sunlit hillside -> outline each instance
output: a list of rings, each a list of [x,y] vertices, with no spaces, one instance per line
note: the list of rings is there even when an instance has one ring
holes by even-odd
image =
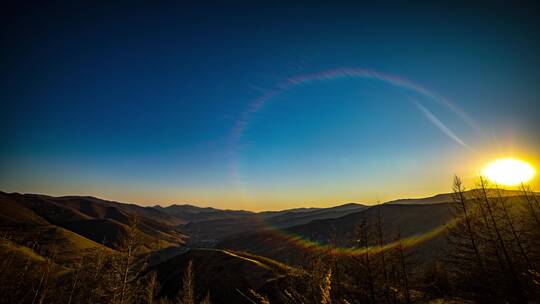
[[[537,242],[539,205],[537,194],[526,189],[520,191],[484,188],[465,191],[457,178],[453,193],[421,199],[398,200],[372,206],[328,208],[269,213],[253,213],[213,210],[213,219],[200,220],[199,212],[206,213],[206,209],[189,208],[193,220],[184,212],[172,215],[159,208],[143,213],[131,205],[81,197],[56,197],[2,193],[1,234],[2,275],[1,280],[5,303],[19,301],[31,303],[38,299],[46,303],[77,302],[90,298],[92,302],[123,303],[155,302],[182,303],[193,300],[206,303],[322,303],[327,300],[353,302],[357,300],[385,303],[387,297],[392,303],[465,302],[502,299],[516,300],[535,298],[540,287],[535,283],[539,278],[535,266],[539,260]],[[155,220],[168,215],[190,224],[168,225]],[[296,225],[299,218],[310,218],[310,212],[316,215],[309,222]],[[290,225],[282,225],[288,217]],[[103,238],[101,243],[92,240]]]

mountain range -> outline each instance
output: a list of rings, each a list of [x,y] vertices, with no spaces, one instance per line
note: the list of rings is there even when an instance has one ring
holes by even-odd
[[[152,255],[150,266],[157,272],[163,295],[170,296],[177,292],[188,261],[193,261],[197,274],[209,274],[197,276],[198,285],[210,289],[217,299],[234,299],[235,303],[248,303],[236,290],[266,290],[270,295],[272,290],[279,290],[280,280],[293,275],[303,263],[306,255],[320,246],[354,247],[357,227],[363,223],[380,220],[384,229],[383,242],[390,243],[396,239],[396,232],[402,240],[426,238],[414,243],[413,248],[418,258],[425,262],[431,260],[444,250],[444,226],[451,218],[452,194],[442,194],[426,198],[396,200],[373,206],[351,203],[328,208],[303,208],[278,211],[255,212],[240,210],[224,210],[186,205],[179,205],[146,207],[105,200],[87,196],[69,196],[55,197],[44,195],[0,192],[0,235],[5,241],[0,247],[0,251],[21,261],[29,260],[42,261],[54,251],[54,262],[63,267],[70,267],[84,254],[98,248],[114,252],[130,224],[135,221],[145,251]],[[513,191],[504,191],[503,196],[518,197],[521,193]],[[464,195],[469,198],[472,193],[468,192]]]

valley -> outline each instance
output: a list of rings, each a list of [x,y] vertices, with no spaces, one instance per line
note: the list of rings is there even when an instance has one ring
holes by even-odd
[[[60,271],[71,272],[83,261],[96,253],[114,256],[125,253],[126,236],[137,234],[137,255],[141,258],[146,257],[148,263],[141,271],[155,274],[159,287],[159,297],[172,298],[181,291],[182,282],[189,263],[193,265],[195,292],[200,295],[209,294],[213,303],[225,303],[219,299],[230,299],[237,303],[250,303],[250,292],[261,292],[277,303],[283,300],[282,288],[307,288],[305,276],[326,257],[337,256],[345,266],[356,256],[362,256],[361,249],[366,247],[361,238],[374,238],[378,226],[380,244],[364,241],[377,246],[389,246],[388,252],[393,252],[398,244],[405,244],[408,255],[413,255],[416,266],[424,269],[433,268],[448,251],[446,226],[453,220],[455,205],[455,194],[443,194],[427,198],[398,200],[372,206],[356,204],[350,204],[326,208],[311,208],[287,210],[276,212],[253,212],[204,208],[188,205],[172,205],[168,207],[148,207],[77,196],[55,197],[34,194],[0,193],[0,231],[3,239],[2,254],[15,263],[45,264],[49,260]],[[522,193],[507,191],[498,196],[512,202],[524,200]],[[475,193],[464,191],[464,197],[473,200]]]

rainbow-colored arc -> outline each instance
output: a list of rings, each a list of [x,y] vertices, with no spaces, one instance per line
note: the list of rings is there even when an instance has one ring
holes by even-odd
[[[345,247],[322,243],[307,239],[301,235],[293,234],[283,230],[268,226],[266,231],[270,233],[279,241],[291,245],[292,248],[296,248],[316,254],[321,255],[344,256],[358,256],[366,254],[375,255],[384,252],[390,251],[399,247],[406,248],[411,248],[433,239],[444,234],[450,228],[462,221],[463,217],[455,217],[444,224],[424,233],[401,238],[397,238],[390,242],[386,242],[382,246],[378,245],[371,245],[367,247]]]
[[[230,144],[230,174],[236,188],[242,197],[249,199],[249,195],[241,173],[238,156],[238,149],[240,141],[254,114],[258,112],[273,98],[296,87],[321,81],[325,81],[343,78],[355,78],[375,80],[416,93],[445,107],[475,130],[481,132],[481,128],[461,108],[444,97],[414,82],[404,78],[367,69],[357,68],[339,68],[311,74],[304,74],[288,78],[277,84],[271,89],[266,91],[260,96],[251,102],[235,123],[229,136]],[[394,248],[398,246],[414,246],[434,238],[444,232],[447,228],[456,224],[460,219],[456,219],[420,235],[411,236],[380,246],[374,246],[366,248],[344,247],[337,247],[318,243],[273,227],[268,227],[268,231],[274,233],[285,242],[313,251],[336,255],[361,255],[367,252],[376,253]],[[442,130],[452,137],[456,137],[450,130]]]
[[[241,173],[238,155],[238,149],[242,136],[252,120],[254,114],[260,111],[270,100],[279,95],[296,87],[309,84],[316,82],[332,80],[343,78],[354,78],[375,80],[400,88],[413,92],[437,103],[447,108],[476,131],[481,132],[481,129],[469,115],[461,108],[446,98],[430,90],[425,87],[410,80],[395,75],[387,74],[367,69],[357,68],[340,68],[309,74],[304,74],[288,78],[273,87],[251,102],[247,108],[235,123],[229,135],[229,155],[230,159],[229,168],[229,173],[237,190],[242,197],[249,199],[247,188]],[[428,118],[440,129],[447,135],[466,148],[470,148],[450,130],[434,117]],[[427,115],[432,116],[424,107],[420,107]],[[418,106],[418,102],[414,101],[412,102]]]

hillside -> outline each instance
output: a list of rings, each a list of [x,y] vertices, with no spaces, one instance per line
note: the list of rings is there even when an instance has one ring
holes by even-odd
[[[295,241],[295,237],[300,237],[312,241],[312,246],[316,243],[327,244],[336,243],[342,246],[353,246],[355,228],[365,219],[369,223],[374,223],[378,212],[380,211],[385,233],[385,239],[390,242],[398,231],[402,232],[400,237],[404,238],[422,235],[444,225],[451,217],[449,205],[441,203],[425,205],[420,204],[410,205],[398,205],[386,204],[375,206],[335,219],[316,220],[309,223],[280,230],[268,229],[252,233],[247,233],[226,239],[218,245],[219,248],[230,249],[250,252],[255,254],[269,257],[287,263],[300,264],[302,256],[302,251],[309,249],[305,243]],[[431,256],[440,248],[442,238],[438,236],[425,242],[415,249],[420,255]]]
[[[274,211],[264,211],[258,212],[258,215],[264,217],[273,217],[288,213],[301,213],[313,211],[322,209],[324,208],[310,207],[305,207],[303,208],[297,208],[289,209]]]
[[[368,223],[374,224],[380,211],[384,232],[384,237],[387,243],[395,239],[399,231],[402,239],[413,238],[423,238],[423,241],[413,247],[419,261],[430,261],[445,249],[444,226],[451,218],[452,194],[442,194],[426,198],[397,200],[370,207],[365,207],[360,210],[338,218],[330,218],[311,221],[305,224],[282,228],[267,226],[257,231],[251,231],[227,238],[218,244],[218,248],[230,249],[250,252],[255,254],[269,257],[286,263],[301,264],[303,252],[309,251],[311,246],[318,246],[315,244],[337,244],[341,247],[351,247],[355,238],[355,230],[364,220]],[[501,190],[501,194],[514,209],[526,209],[521,205],[525,200],[520,191]],[[474,194],[471,190],[464,194],[471,199]],[[496,196],[496,190],[491,189],[487,191],[491,195]],[[309,240],[301,243],[299,239]]]
[[[314,220],[338,218],[348,214],[360,211],[368,207],[367,206],[353,203],[346,204],[327,208],[320,208],[312,210],[300,210],[302,211],[295,210],[286,212],[275,216],[267,217],[265,220],[270,226],[278,228],[285,228],[308,223]]]
[[[450,203],[454,201],[453,193],[444,193],[429,197],[421,198],[415,198],[399,199],[386,202],[385,204],[403,205],[424,204],[429,204]],[[502,189],[498,190],[494,189],[487,189],[488,194],[495,196],[497,196],[499,192],[503,197],[507,197],[518,196],[522,195],[522,191],[514,190],[508,190]],[[471,198],[475,195],[473,190],[463,192],[466,198]]]
[[[178,227],[193,237],[191,241],[200,246],[207,246],[224,239],[232,237],[237,234],[242,234],[246,232],[263,232],[268,229],[285,229],[295,226],[300,226],[314,221],[335,219],[365,210],[371,207],[360,204],[352,203],[328,208],[301,208],[279,211],[270,211],[255,213],[240,211],[222,210],[211,208],[202,208],[189,205],[175,205],[165,208],[155,207],[160,210],[170,208],[169,213],[174,214],[172,210],[177,210],[184,220],[193,219],[189,222]],[[387,202],[380,205],[428,205],[447,204],[453,202],[453,194],[445,193],[430,197],[422,198],[400,199]],[[519,195],[520,191],[510,190],[501,190],[501,195],[507,197]],[[473,191],[466,191],[466,197],[473,197]],[[338,231],[342,237],[348,231]],[[330,220],[321,225],[331,224]],[[492,188],[489,192],[495,192]],[[307,235],[311,235],[310,231]],[[349,238],[348,234],[345,238]]]
[[[349,204],[328,208],[309,208],[196,221],[177,226],[172,226],[154,219],[163,212],[154,208],[152,219],[145,217],[138,207],[87,197],[53,197],[41,195],[0,193],[0,256],[6,257],[2,264],[11,270],[3,279],[7,283],[7,277],[17,275],[17,267],[32,268],[31,279],[26,280],[27,290],[34,290],[40,286],[42,274],[50,272],[60,292],[58,298],[67,298],[68,289],[79,273],[81,261],[84,265],[85,280],[91,280],[86,289],[77,294],[77,302],[89,296],[106,298],[115,294],[108,280],[119,283],[118,268],[125,256],[114,250],[132,220],[138,218],[136,257],[129,266],[128,272],[144,274],[134,286],[145,286],[154,271],[161,288],[157,297],[175,298],[181,286],[189,260],[193,262],[196,293],[199,300],[209,292],[213,303],[253,303],[252,289],[268,297],[271,303],[290,302],[291,290],[295,297],[309,294],[316,298],[320,297],[320,284],[329,273],[329,267],[337,271],[332,278],[343,296],[349,299],[365,296],[365,287],[359,287],[368,273],[377,273],[371,268],[365,268],[363,260],[366,256],[349,249],[358,245],[358,227],[365,223],[370,235],[370,246],[380,246],[375,243],[375,222],[381,217],[385,243],[390,244],[387,257],[395,270],[399,260],[396,244],[404,244],[407,266],[398,271],[417,271],[429,276],[449,248],[446,239],[446,225],[452,217],[451,212],[450,193],[422,199],[400,200],[370,207],[356,204]],[[526,198],[511,192],[503,192],[510,213],[517,217],[527,211]],[[19,285],[16,281],[5,285],[12,297],[17,298],[21,295]],[[412,278],[422,291],[429,291],[423,276]],[[392,288],[400,288],[398,276],[393,278]],[[100,271],[102,278],[96,276],[96,265],[104,266]],[[105,293],[97,296],[93,291],[96,286]],[[305,303],[321,301],[309,298],[299,301]],[[328,256],[329,250],[337,247],[343,248]],[[503,202],[497,197],[491,197],[493,204]],[[220,213],[216,208],[208,213]],[[188,210],[199,210],[191,205]],[[418,298],[423,296],[419,293],[414,296]],[[183,243],[189,235],[190,241]],[[399,233],[400,243],[396,242]]]
[[[185,232],[193,236],[195,241],[204,241],[212,243],[218,240],[248,231],[255,231],[264,230],[270,228],[285,228],[308,223],[314,220],[339,218],[339,217],[365,209],[366,206],[358,204],[347,204],[328,208],[319,208],[293,209],[280,212],[265,212],[237,217],[191,222],[181,227]]]
[[[125,213],[162,224],[172,226],[181,223],[181,221],[173,216],[171,216],[152,207],[144,207],[134,204],[120,203],[118,202],[105,200],[89,196],[71,196],[53,197],[44,195],[26,194],[28,196],[51,201],[77,210],[93,218],[103,218],[109,216],[116,216],[112,214],[106,214],[109,212],[115,212],[115,210],[119,210],[123,213]]]
[[[40,195],[11,193],[11,194],[0,192],[0,228],[4,233],[15,236],[22,242],[38,242],[42,247],[49,243],[64,247],[62,251],[71,252],[77,252],[79,247],[86,248],[94,247],[102,243],[111,248],[115,248],[126,227],[135,216],[139,222],[138,228],[145,243],[148,248],[168,246],[184,243],[185,236],[172,226],[143,216],[143,212],[130,213],[124,210],[142,210],[133,206],[117,208],[122,204],[100,200],[92,197],[53,197]]]
[[[297,270],[269,259],[234,251],[210,249],[200,249],[189,251],[157,266],[155,270],[158,275],[158,279],[162,288],[161,295],[174,299],[182,284],[182,280],[189,261],[192,261],[195,278],[196,294],[203,295],[209,292],[213,303],[217,304],[224,303],[252,303],[241,294],[249,294],[249,289],[270,291],[274,293],[279,293],[278,282],[287,276],[294,275]]]
[[[210,207],[199,207],[187,204],[181,205],[177,205],[175,204],[167,207],[162,207],[158,205],[153,207],[157,210],[174,217],[182,223],[197,222],[201,221],[216,220],[234,218],[249,216],[254,214],[254,212],[247,211],[243,210],[225,210],[217,209]]]

